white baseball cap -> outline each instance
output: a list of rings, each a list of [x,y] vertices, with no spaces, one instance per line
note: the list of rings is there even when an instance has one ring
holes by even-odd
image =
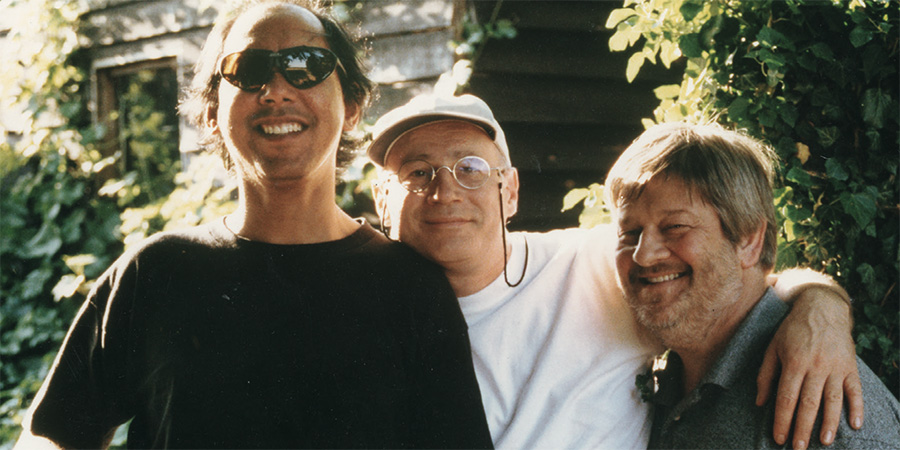
[[[478,97],[468,94],[457,96],[445,96],[430,94],[424,94],[415,97],[405,104],[386,113],[373,125],[373,141],[367,151],[369,158],[379,166],[383,166],[393,143],[403,134],[415,128],[431,122],[446,120],[461,120],[473,123],[483,128],[496,145],[507,164],[511,164],[507,143],[502,129],[486,103]]]

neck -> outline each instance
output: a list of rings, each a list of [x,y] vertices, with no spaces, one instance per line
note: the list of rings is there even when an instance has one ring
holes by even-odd
[[[457,263],[441,263],[445,270],[445,274],[451,285],[457,297],[465,297],[481,291],[503,274],[504,265],[502,246],[495,251],[480,253],[474,257]],[[507,257],[511,256],[512,251],[511,245],[507,244]],[[487,254],[494,257],[486,257]]]
[[[298,183],[267,189],[262,189],[245,183],[240,186],[240,196],[238,209],[226,218],[226,225],[235,233],[250,240],[278,244],[306,244],[338,240],[353,233],[360,226],[334,203],[334,186],[309,186]]]
[[[682,359],[684,365],[683,388],[683,395],[687,395],[696,388],[712,366],[719,358],[743,320],[764,294],[766,289],[765,277],[761,271],[752,270],[744,273],[740,298],[719,315],[719,319],[709,328],[709,332],[701,339],[697,339],[689,346],[672,346]]]

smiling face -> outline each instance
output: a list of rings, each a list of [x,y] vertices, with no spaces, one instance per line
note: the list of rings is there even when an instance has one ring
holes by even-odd
[[[245,182],[256,184],[302,179],[325,183],[334,183],[335,157],[342,131],[353,130],[358,118],[358,108],[345,105],[337,71],[325,81],[309,89],[298,89],[290,85],[279,72],[257,92],[246,92],[224,81],[218,87],[218,107],[209,113],[209,126],[222,135],[227,149],[237,172]],[[248,10],[237,19],[224,42],[223,55],[250,49],[279,50],[299,46],[328,47],[321,22],[309,11],[298,6],[280,4],[262,6]]]
[[[618,210],[618,244],[616,252],[616,262],[619,281],[627,299],[639,321],[658,336],[667,346],[675,348],[693,348],[706,339],[723,318],[728,316],[741,297],[741,256],[735,245],[724,236],[716,210],[693,192],[678,177],[661,174],[652,178],[638,197],[622,205]]]
[[[476,268],[488,262],[494,270],[503,268],[501,228],[504,224],[500,219],[498,183],[503,180],[504,213],[507,218],[516,213],[518,181],[515,170],[510,168],[498,177],[495,170],[486,184],[476,189],[466,189],[459,185],[448,170],[439,169],[427,189],[419,193],[409,193],[395,181],[386,185],[387,218],[399,234],[400,239],[428,258],[447,268]],[[477,156],[486,160],[491,167],[504,167],[503,158],[495,145],[481,127],[462,121],[441,121],[422,126],[402,136],[394,143],[385,165],[387,171],[396,173],[404,163],[415,160],[423,160],[435,167],[447,166],[452,168],[455,162],[466,156]],[[499,276],[498,271],[489,275]]]

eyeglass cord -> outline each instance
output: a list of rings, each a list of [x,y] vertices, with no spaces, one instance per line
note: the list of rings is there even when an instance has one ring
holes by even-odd
[[[527,237],[523,236],[525,247],[524,262],[523,269],[520,279],[515,283],[510,283],[508,275],[508,259],[506,233],[506,220],[503,208],[502,187],[502,183],[499,183],[499,200],[501,220],[501,231],[504,262],[504,269],[503,271],[505,283],[511,288],[519,286],[524,279],[527,269],[529,253],[529,249]],[[384,236],[390,240],[394,240],[390,235],[389,231],[384,225],[384,220],[387,207],[386,201],[382,208],[382,212],[379,227]]]
[[[501,221],[501,226],[502,242],[504,258],[504,279],[507,285],[511,288],[519,286],[524,279],[527,270],[529,251],[527,237],[523,236],[525,244],[525,256],[522,274],[518,281],[514,284],[509,281],[508,274],[508,260],[506,234],[506,221],[503,208],[502,187],[502,182],[498,184],[499,188],[499,198]]]

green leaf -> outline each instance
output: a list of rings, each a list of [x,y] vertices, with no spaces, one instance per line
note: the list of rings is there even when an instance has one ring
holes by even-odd
[[[776,49],[781,48],[787,50],[794,50],[795,48],[792,41],[788,39],[785,35],[769,27],[763,27],[757,35],[756,38],[760,45],[763,47],[771,49]]]
[[[866,284],[870,284],[875,282],[875,271],[873,267],[868,263],[863,263],[857,268],[857,272],[860,274],[862,283]]]
[[[563,200],[563,206],[561,211],[566,211],[571,209],[584,200],[589,194],[590,190],[586,188],[577,188],[569,191],[565,196]]]
[[[833,52],[827,44],[820,42],[812,45],[809,49],[816,58],[829,62],[835,62],[835,57]]]
[[[27,300],[38,296],[43,292],[45,284],[48,282],[52,275],[52,270],[48,268],[41,268],[30,272],[22,283],[22,298]]]
[[[54,255],[62,246],[62,241],[59,230],[55,225],[49,222],[45,222],[38,232],[31,240],[25,244],[25,248],[21,251],[21,256],[25,258],[35,258]]]
[[[626,73],[626,80],[630,83],[634,80],[638,73],[645,59],[643,53],[637,52],[630,57],[627,64]]]
[[[873,39],[874,35],[871,31],[862,26],[856,26],[850,33],[849,38],[852,45],[857,48],[861,47],[866,44]]]
[[[840,181],[845,181],[849,178],[849,174],[841,163],[837,159],[833,158],[828,158],[825,163],[826,171],[827,176],[832,179]]]
[[[773,127],[777,118],[777,113],[774,109],[770,108],[764,108],[759,111],[758,116],[758,120],[760,124],[765,127]]]
[[[666,99],[673,99],[678,97],[681,90],[681,86],[673,84],[671,85],[664,85],[654,89],[654,93],[657,99],[663,100]]]
[[[748,110],[750,103],[748,99],[742,97],[738,97],[727,107],[727,113],[730,120],[734,122],[739,122],[747,118],[748,114]]]
[[[631,17],[636,15],[635,11],[630,8],[619,8],[613,10],[608,17],[605,26],[608,29],[612,29],[616,27],[619,23]]]
[[[64,298],[68,298],[75,294],[80,286],[84,283],[85,277],[82,275],[67,274],[62,277],[53,288],[52,293],[55,301],[58,301]]]
[[[688,22],[692,21],[703,9],[704,7],[702,3],[694,3],[688,0],[683,3],[679,10],[685,21]]]
[[[891,98],[889,94],[878,88],[865,90],[861,103],[862,103],[863,120],[868,124],[879,129],[883,128],[885,121],[890,110]]]
[[[763,63],[771,70],[777,70],[782,69],[785,65],[785,58],[781,55],[767,49],[761,49],[758,53],[758,57],[762,63]]]
[[[801,207],[797,207],[790,205],[784,208],[784,213],[787,218],[796,223],[806,221],[812,217],[812,213],[809,209]]]
[[[833,126],[827,127],[821,127],[816,129],[819,140],[823,147],[828,148],[832,146],[838,140],[840,135],[840,131],[837,127]]]
[[[682,36],[679,41],[679,47],[681,50],[682,54],[689,58],[697,58],[703,56],[703,51],[700,42],[699,35],[695,33]]]
[[[853,218],[861,228],[865,229],[875,216],[877,209],[876,200],[868,193],[850,193],[845,191],[840,197],[840,202],[843,207],[845,212]]]
[[[624,31],[620,30],[615,32],[609,39],[609,45],[610,51],[622,51],[628,48],[629,39],[628,38],[628,34]]]
[[[807,187],[812,185],[812,178],[809,173],[804,170],[796,166],[791,168],[785,176],[787,180],[794,182],[803,187]]]
[[[799,117],[799,113],[796,107],[788,103],[783,103],[778,106],[778,111],[781,118],[788,126],[792,128],[795,126],[797,118]]]

